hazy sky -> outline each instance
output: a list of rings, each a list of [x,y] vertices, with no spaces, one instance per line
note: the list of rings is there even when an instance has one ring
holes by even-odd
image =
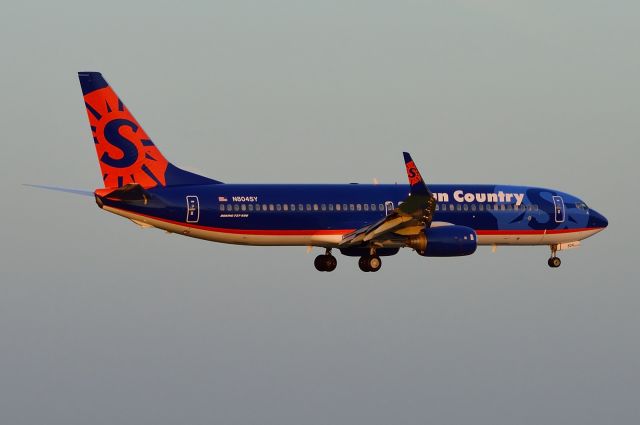
[[[130,2],[15,2],[3,5],[0,15],[2,166],[2,236],[0,240],[0,423],[7,424],[462,424],[640,424],[640,288],[637,283],[640,131],[640,4],[636,1],[299,1],[276,1]],[[427,259],[407,250],[385,260],[380,273],[360,273],[356,259],[339,256],[335,273],[317,273],[305,248],[263,248],[222,245],[146,230],[98,209],[92,199],[22,187],[22,183],[51,184],[93,190],[101,181],[77,77],[78,70],[102,71],[165,155],[176,164],[228,182],[405,182],[401,152],[408,149],[430,182],[514,183],[553,187],[577,195],[610,219],[609,229],[564,254],[561,269],[549,270],[547,247],[482,249],[467,259]]]

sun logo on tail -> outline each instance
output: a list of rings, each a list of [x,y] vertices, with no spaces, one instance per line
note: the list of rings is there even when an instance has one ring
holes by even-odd
[[[409,181],[412,186],[422,181],[422,178],[414,162],[410,161],[411,162],[406,163],[406,168]]]
[[[84,96],[85,104],[102,173],[105,187],[121,187],[126,184],[137,183],[146,188],[166,185],[165,176],[168,163],[133,116],[111,88],[107,86],[88,93]]]

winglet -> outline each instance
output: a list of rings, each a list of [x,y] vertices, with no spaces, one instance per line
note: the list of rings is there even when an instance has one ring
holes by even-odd
[[[403,152],[404,159],[409,182],[411,189],[411,195],[424,195],[431,196],[431,193],[427,187],[420,173],[410,155],[408,152]]]

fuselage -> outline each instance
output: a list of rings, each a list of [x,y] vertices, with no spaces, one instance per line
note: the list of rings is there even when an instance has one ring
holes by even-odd
[[[390,185],[348,184],[337,185],[315,184],[257,184],[213,184],[205,185],[162,187],[149,189],[143,201],[125,201],[99,197],[98,203],[106,210],[128,218],[143,226],[151,226],[197,238],[226,243],[252,245],[292,245],[337,247],[344,235],[380,220],[407,198],[410,186],[399,184]],[[607,227],[607,220],[575,196],[555,190],[535,187],[500,185],[431,184],[430,187],[437,204],[432,226],[461,225],[475,230],[479,245],[550,245],[583,240]]]

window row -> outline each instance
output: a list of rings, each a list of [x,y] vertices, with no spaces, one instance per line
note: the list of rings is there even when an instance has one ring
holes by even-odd
[[[508,204],[450,204],[436,204],[436,211],[512,211],[536,211],[540,209],[537,204],[522,205]]]
[[[370,204],[219,204],[219,211],[235,212],[244,211],[331,211],[385,211],[384,204],[375,204]]]
[[[385,211],[384,204],[296,204],[232,204],[219,204],[219,211],[235,212],[286,211],[299,212],[324,211],[350,212],[357,211]],[[435,210],[444,212],[465,211],[536,211],[540,208],[535,204],[525,205],[503,204],[462,204],[444,203],[442,204],[437,204]]]

